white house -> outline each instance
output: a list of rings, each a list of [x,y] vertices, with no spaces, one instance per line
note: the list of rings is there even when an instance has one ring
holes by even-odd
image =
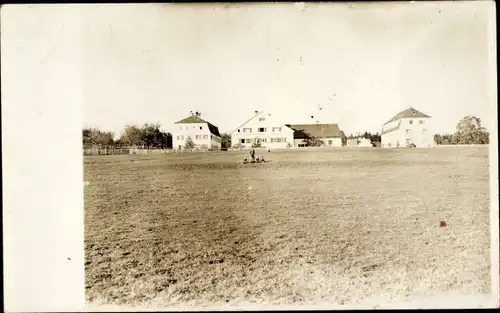
[[[308,139],[313,138],[323,141],[324,147],[342,147],[342,134],[337,124],[318,124],[300,124],[286,125],[294,131],[294,147],[304,147],[308,146]]]
[[[407,147],[413,144],[417,147],[430,147],[434,145],[433,134],[431,130],[431,117],[411,107],[399,113],[383,125],[381,135],[381,143],[383,148],[398,147]]]
[[[273,116],[263,111],[255,111],[253,116],[234,130],[231,134],[231,144],[233,149],[248,149],[253,147],[251,146],[259,145],[264,148],[273,149],[292,147],[294,138],[293,135],[294,131],[284,124],[279,121]]]
[[[172,132],[173,140],[173,149],[180,150],[184,150],[186,142],[190,137],[193,142],[196,150],[221,150],[221,137],[218,128],[209,122],[201,119],[201,113],[195,112],[188,117],[175,123],[174,131]]]

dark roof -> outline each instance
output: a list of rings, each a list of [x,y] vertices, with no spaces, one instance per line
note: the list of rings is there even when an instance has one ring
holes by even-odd
[[[180,124],[199,123],[205,123],[208,125],[210,133],[216,136],[221,137],[220,133],[219,132],[218,127],[200,118],[199,116],[194,115],[183,119],[175,123],[176,124]]]
[[[397,120],[404,118],[427,118],[431,117],[427,115],[411,107],[407,109],[403,111],[402,111],[396,115],[391,119],[384,124],[385,125]]]
[[[289,127],[294,130],[294,139],[303,139],[311,137],[324,138],[332,138],[341,137],[341,131],[337,124],[293,124],[295,125],[285,124]]]

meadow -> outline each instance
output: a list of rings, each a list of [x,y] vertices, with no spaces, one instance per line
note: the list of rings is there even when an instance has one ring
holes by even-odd
[[[353,304],[370,299],[385,301],[415,298],[449,291],[465,295],[490,293],[490,211],[488,146],[420,149],[361,149],[357,148],[309,149],[257,152],[272,162],[261,164],[241,164],[247,153],[231,152],[156,155],[86,156],[84,160],[86,301],[121,304],[154,303],[172,307],[183,304],[219,303],[223,304],[256,303],[264,305],[324,302],[339,304]]]

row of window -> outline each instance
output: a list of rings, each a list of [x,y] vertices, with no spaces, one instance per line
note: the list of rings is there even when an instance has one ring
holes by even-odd
[[[411,129],[406,129],[406,134],[409,134],[413,131]],[[425,133],[427,130],[428,129],[422,129],[422,133]]]
[[[180,130],[188,130],[189,128],[189,126],[180,126]],[[192,127],[192,129],[196,129],[198,126],[194,125],[190,127]],[[201,130],[203,130],[203,126],[199,126],[200,131]]]
[[[260,128],[256,128],[257,132],[263,133],[268,131],[268,128],[264,127],[258,127]],[[281,132],[282,128],[283,127],[272,127],[272,132]],[[250,133],[252,132],[252,128],[242,128],[241,130],[242,132],[246,132]],[[240,132],[240,129],[238,129],[238,132]]]
[[[424,124],[425,122],[425,120],[419,120],[419,124]],[[409,120],[409,124],[413,124],[413,120]]]
[[[267,143],[269,139],[270,144],[271,143],[282,143],[287,142],[287,138],[258,138],[248,139],[240,139],[239,142],[243,144],[250,143],[258,143],[256,142]]]
[[[195,135],[195,140],[207,140],[209,137],[209,135]],[[219,142],[221,141],[221,139],[213,135],[210,135],[210,139]],[[178,135],[177,138],[177,140],[183,140],[189,136]]]

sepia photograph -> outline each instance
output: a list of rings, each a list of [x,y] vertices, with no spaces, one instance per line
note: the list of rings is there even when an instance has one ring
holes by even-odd
[[[495,6],[493,1],[400,2],[119,4],[79,6],[78,29],[68,32],[76,44],[72,78],[79,101],[64,105],[75,105],[80,122],[66,122],[73,133],[70,149],[78,155],[82,209],[73,211],[82,224],[74,230],[80,240],[73,249],[81,249],[82,287],[87,310],[183,310],[286,309],[481,308],[498,306],[498,170]],[[17,33],[47,29],[51,19],[4,19],[6,35]],[[67,32],[63,22],[22,43],[52,40],[51,48],[37,54],[36,62],[47,62],[58,49],[57,32]],[[63,154],[55,127],[45,133],[44,152]],[[18,53],[13,38],[11,47],[2,50],[2,92],[11,72],[3,65]],[[59,215],[58,224],[65,224],[70,235],[70,224]],[[11,250],[28,242],[12,241]],[[19,233],[13,221],[10,227],[12,236]],[[11,213],[4,201],[4,218]],[[21,193],[11,185],[5,190]],[[8,110],[15,111],[13,99]]]

